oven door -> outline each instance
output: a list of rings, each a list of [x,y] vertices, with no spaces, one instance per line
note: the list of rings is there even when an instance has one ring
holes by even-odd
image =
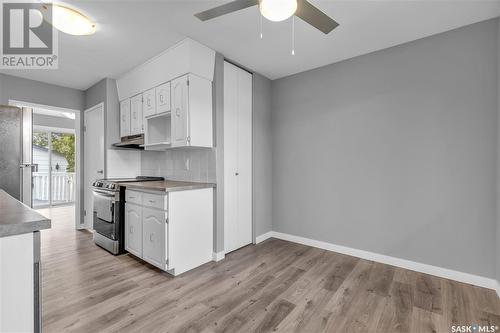
[[[114,213],[115,209],[115,193],[106,191],[94,190],[93,193],[93,222],[94,230],[100,234],[108,238],[113,240],[117,240],[116,226]]]

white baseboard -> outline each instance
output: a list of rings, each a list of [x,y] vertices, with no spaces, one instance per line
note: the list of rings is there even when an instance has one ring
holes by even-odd
[[[496,292],[498,297],[500,298],[500,282],[497,281]]]
[[[380,254],[338,245],[293,235],[272,231],[270,236],[266,238],[272,237],[288,241],[310,246],[369,260],[382,263],[415,271],[453,280],[495,290],[500,298],[500,287],[496,279],[489,278],[435,266],[416,262]],[[267,233],[261,236],[266,236],[270,233]]]
[[[225,257],[225,252],[223,251],[219,252],[213,252],[212,256],[212,260],[216,262],[223,260]]]
[[[263,234],[256,237],[256,244],[258,244],[268,239],[269,238],[273,237],[273,231],[269,231],[269,232]]]

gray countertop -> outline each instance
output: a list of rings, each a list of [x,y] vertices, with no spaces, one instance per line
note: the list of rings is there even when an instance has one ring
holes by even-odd
[[[210,183],[188,182],[182,181],[162,180],[164,181],[153,181],[139,182],[121,183],[120,185],[132,190],[143,190],[163,192],[170,192],[177,191],[198,189],[207,188],[214,188],[216,184]]]
[[[0,237],[3,237],[33,232],[51,228],[51,220],[33,210],[5,192],[6,191],[0,189]]]

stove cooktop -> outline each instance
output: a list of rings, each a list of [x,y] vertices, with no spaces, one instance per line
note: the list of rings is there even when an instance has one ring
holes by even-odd
[[[99,179],[96,181],[111,183],[136,182],[147,181],[160,181],[165,179],[162,177],[141,176],[139,176],[135,178],[109,178]]]
[[[95,181],[92,185],[96,188],[104,188],[113,190],[118,188],[118,184],[128,182],[132,182],[155,181],[161,181],[165,178],[161,177],[139,176],[135,178],[115,178],[99,179]]]

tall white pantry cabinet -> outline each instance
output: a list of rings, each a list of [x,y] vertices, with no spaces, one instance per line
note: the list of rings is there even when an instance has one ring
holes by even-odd
[[[227,253],[252,243],[252,74],[225,61],[224,66],[224,236],[225,252]]]

